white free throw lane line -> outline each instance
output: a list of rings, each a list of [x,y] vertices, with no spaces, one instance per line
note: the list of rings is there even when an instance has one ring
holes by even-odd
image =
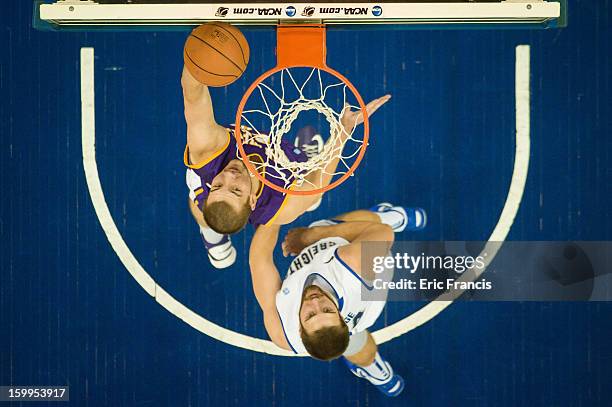
[[[94,92],[94,48],[82,48],[81,53],[82,148],[83,152],[83,162],[88,189],[97,216],[110,244],[127,270],[149,295],[153,296],[161,306],[194,328],[207,335],[225,343],[248,350],[283,356],[296,356],[292,353],[285,351],[277,347],[271,342],[232,331],[210,322],[179,302],[159,286],[143,268],[129,249],[116,226],[106,203],[99,177],[95,155],[95,115]],[[528,171],[530,151],[530,106],[529,77],[530,73],[529,46],[523,45],[516,48],[516,144],[513,176],[505,204],[497,224],[489,238],[490,242],[503,242],[513,223],[522,199]],[[433,301],[407,317],[391,325],[373,333],[378,344],[383,343],[408,332],[429,321],[450,305],[453,301]],[[495,256],[497,250],[494,246],[488,249],[487,264],[491,262]]]
[[[105,200],[100,181],[95,156],[95,108],[94,85],[94,48],[81,48],[81,76],[82,142],[83,161],[86,181],[96,214],[105,233],[112,247],[124,264],[129,263],[130,267],[126,267],[130,273],[149,295],[154,296],[155,292],[155,282],[145,271],[135,258],[123,240],[113,220]]]

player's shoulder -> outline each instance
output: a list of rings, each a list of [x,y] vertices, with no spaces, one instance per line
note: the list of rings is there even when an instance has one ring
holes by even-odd
[[[195,148],[188,143],[185,149],[184,156],[184,162],[185,166],[194,170],[199,170],[210,167],[213,164],[220,160],[224,160],[224,156],[232,149],[233,136],[227,128],[222,128],[223,130],[219,133],[219,137],[215,137],[215,141],[208,144],[205,147]]]
[[[362,246],[360,245],[347,244],[337,248],[335,255],[336,261],[344,268],[360,280],[364,284],[368,285],[367,282],[371,282],[375,277],[373,271],[367,267],[363,267],[362,260]]]

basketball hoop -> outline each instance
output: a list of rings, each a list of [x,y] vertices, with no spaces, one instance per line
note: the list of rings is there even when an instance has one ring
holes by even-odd
[[[302,25],[277,25],[277,65],[257,78],[246,91],[238,107],[235,123],[235,133],[238,149],[242,160],[250,172],[266,185],[277,191],[294,195],[309,195],[323,193],[338,186],[352,175],[365,154],[369,133],[369,123],[365,103],[354,85],[344,76],[326,65],[326,30],[324,25]],[[300,114],[307,111],[314,111],[324,116],[329,128],[329,134],[322,151],[306,160],[295,160],[292,154],[286,155],[287,139],[283,137],[288,135],[294,122]],[[363,116],[363,135],[355,127],[348,129],[342,125],[341,119],[346,109],[360,109]],[[260,172],[246,156],[244,145],[254,142],[265,149],[268,161],[256,164]],[[260,131],[250,115],[259,116],[269,127],[266,132]],[[255,108],[246,107],[254,99],[258,99],[260,106]],[[330,163],[337,163],[336,167],[330,169]],[[300,73],[303,79],[299,80]]]

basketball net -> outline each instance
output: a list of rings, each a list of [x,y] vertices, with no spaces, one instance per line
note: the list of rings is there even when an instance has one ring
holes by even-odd
[[[280,71],[280,92],[264,82],[259,83],[253,97],[261,99],[257,103],[265,109],[242,109],[242,122],[249,128],[242,128],[243,144],[260,144],[265,148],[266,160],[263,164],[266,168],[274,168],[274,172],[266,171],[266,177],[273,177],[281,181],[287,190],[292,184],[299,186],[304,184],[312,186],[313,190],[322,187],[323,179],[327,176],[331,178],[346,174],[351,168],[351,161],[359,153],[363,140],[353,137],[356,125],[346,130],[340,120],[347,109],[360,110],[360,107],[348,104],[346,84],[340,80],[324,85],[320,69],[312,68],[304,81],[299,83],[289,67]],[[280,142],[289,138],[292,126],[300,113],[308,110],[314,110],[324,116],[329,126],[329,134],[321,151],[317,153],[304,151],[309,158],[304,162],[295,161],[288,158]],[[253,114],[267,117],[269,124],[269,131],[261,131],[254,124]],[[342,102],[328,100],[331,89],[340,90],[342,97]],[[330,168],[330,163],[336,161],[338,163],[336,168]],[[331,108],[333,104],[343,106],[338,110]],[[309,89],[310,97],[305,96],[305,88]],[[334,100],[338,94],[334,92]]]
[[[352,175],[363,157],[366,149],[369,135],[369,124],[366,106],[359,92],[349,80],[326,64],[326,35],[325,26],[320,24],[281,24],[277,26],[276,66],[260,75],[248,88],[239,104],[236,115],[235,133],[238,150],[248,170],[267,186],[279,192],[296,195],[311,195],[323,193],[339,185]],[[326,140],[321,150],[314,153],[293,148],[288,135],[300,114],[310,115],[315,112],[320,125],[321,114],[329,127],[319,135]],[[259,143],[264,147],[267,156],[264,166],[276,171],[266,171],[263,176],[249,160],[244,148],[246,142]],[[340,122],[348,109],[360,111],[360,121],[364,122],[357,133],[355,123],[346,128]],[[245,131],[243,124],[251,128]],[[267,131],[259,131],[265,126]],[[354,119],[355,113],[348,116]]]

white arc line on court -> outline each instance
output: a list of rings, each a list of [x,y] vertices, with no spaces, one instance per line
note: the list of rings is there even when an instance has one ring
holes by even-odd
[[[240,348],[281,356],[300,356],[279,348],[270,341],[241,334],[212,323],[179,302],[157,284],[138,262],[123,239],[113,219],[106,202],[99,177],[95,152],[94,48],[81,48],[81,96],[82,118],[82,146],[84,170],[89,193],[97,216],[110,244],[127,270],[143,289],[168,311],[199,331],[215,339]],[[489,238],[489,242],[503,242],[513,223],[522,199],[528,171],[530,152],[530,95],[529,86],[530,64],[530,49],[527,44],[516,47],[516,142],[514,166],[512,178],[505,204],[497,224]],[[406,333],[429,321],[451,304],[452,300],[431,302],[412,314],[393,324],[373,333],[377,343],[381,344]],[[499,247],[494,246],[488,250],[487,265],[492,261]]]

